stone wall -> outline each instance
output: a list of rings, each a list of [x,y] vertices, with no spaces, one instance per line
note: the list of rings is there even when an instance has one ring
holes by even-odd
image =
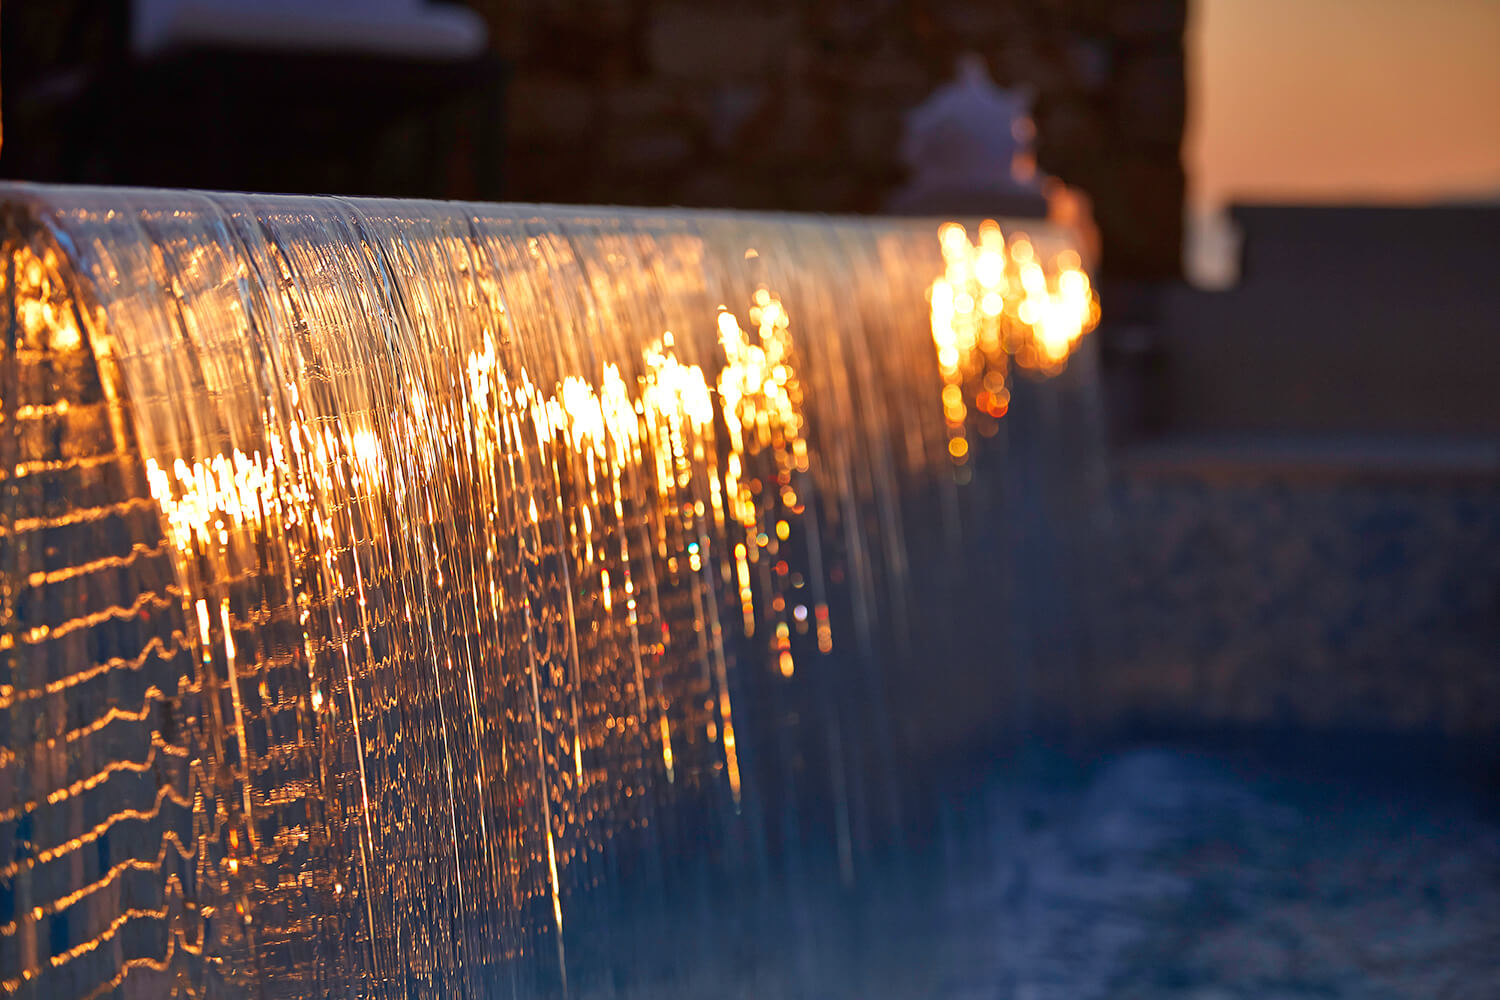
[[[769,0],[755,5],[669,0],[470,0],[489,20],[498,49],[513,63],[507,128],[506,196],[516,200],[704,206],[838,212],[876,212],[904,177],[897,153],[903,114],[950,76],[956,55],[967,50],[985,55],[999,84],[1034,89],[1040,167],[1091,193],[1104,239],[1105,268],[1115,276],[1148,279],[1174,276],[1178,272],[1184,175],[1178,155],[1186,107],[1182,42],[1187,0]]]
[[[1127,463],[1116,483],[1112,625],[1090,687],[1095,711],[1110,718],[1180,725],[1429,732],[1496,745],[1500,709],[1500,465],[1472,463],[1468,469],[1384,468],[1372,471],[1337,470],[1321,458],[1301,468],[1288,463],[1259,468],[1248,462]]]

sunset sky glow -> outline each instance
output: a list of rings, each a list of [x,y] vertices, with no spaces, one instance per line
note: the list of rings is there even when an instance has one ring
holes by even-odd
[[[1189,33],[1190,121],[1184,152],[1195,210],[1214,209],[1229,201],[1414,202],[1500,197],[1500,0],[1193,0]]]

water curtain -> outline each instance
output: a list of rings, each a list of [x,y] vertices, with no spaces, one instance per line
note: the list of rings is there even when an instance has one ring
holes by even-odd
[[[1010,363],[1055,373],[1093,318],[1092,293],[1063,233],[1032,226],[1029,236],[898,221],[50,188],[4,187],[0,427],[0,990],[21,995],[578,995],[658,961],[673,914],[720,912],[745,893],[802,879],[851,886],[904,836],[897,785],[919,740],[889,703],[893,693],[942,689],[913,647],[953,626],[912,594],[915,574],[952,550],[979,440],[993,438],[1010,402]]]

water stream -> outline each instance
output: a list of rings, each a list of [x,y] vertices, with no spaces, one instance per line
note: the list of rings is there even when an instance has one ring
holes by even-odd
[[[753,966],[811,984],[857,952],[861,913],[913,910],[924,830],[920,791],[951,756],[1021,724],[1038,657],[1051,677],[1077,663],[1063,597],[1081,572],[1054,536],[1078,536],[1098,470],[1088,353],[1063,365],[1092,320],[1089,284],[1061,232],[940,231],[934,222],[5,187],[0,528],[0,727],[0,988],[27,996],[557,996],[700,995]],[[1015,559],[1043,568],[1024,586]]]

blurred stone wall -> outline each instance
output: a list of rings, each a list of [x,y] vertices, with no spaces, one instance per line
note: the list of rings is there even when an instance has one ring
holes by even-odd
[[[1448,472],[1423,469],[1334,470],[1317,466],[1276,468],[1218,461],[1122,469],[1116,485],[1112,621],[1088,688],[1094,719],[1208,728],[1226,726],[1424,732],[1497,744],[1500,725],[1500,480],[1495,464]]]
[[[498,48],[513,64],[506,138],[506,197],[516,200],[702,206],[837,212],[875,212],[904,178],[897,152],[904,113],[951,76],[955,57],[966,50],[983,54],[999,84],[1034,89],[1039,166],[1090,193],[1103,234],[1106,272],[1122,278],[1161,279],[1178,274],[1184,177],[1179,154],[1185,111],[1183,36],[1187,0],[771,0],[751,5],[711,0],[469,0],[489,21]]]

